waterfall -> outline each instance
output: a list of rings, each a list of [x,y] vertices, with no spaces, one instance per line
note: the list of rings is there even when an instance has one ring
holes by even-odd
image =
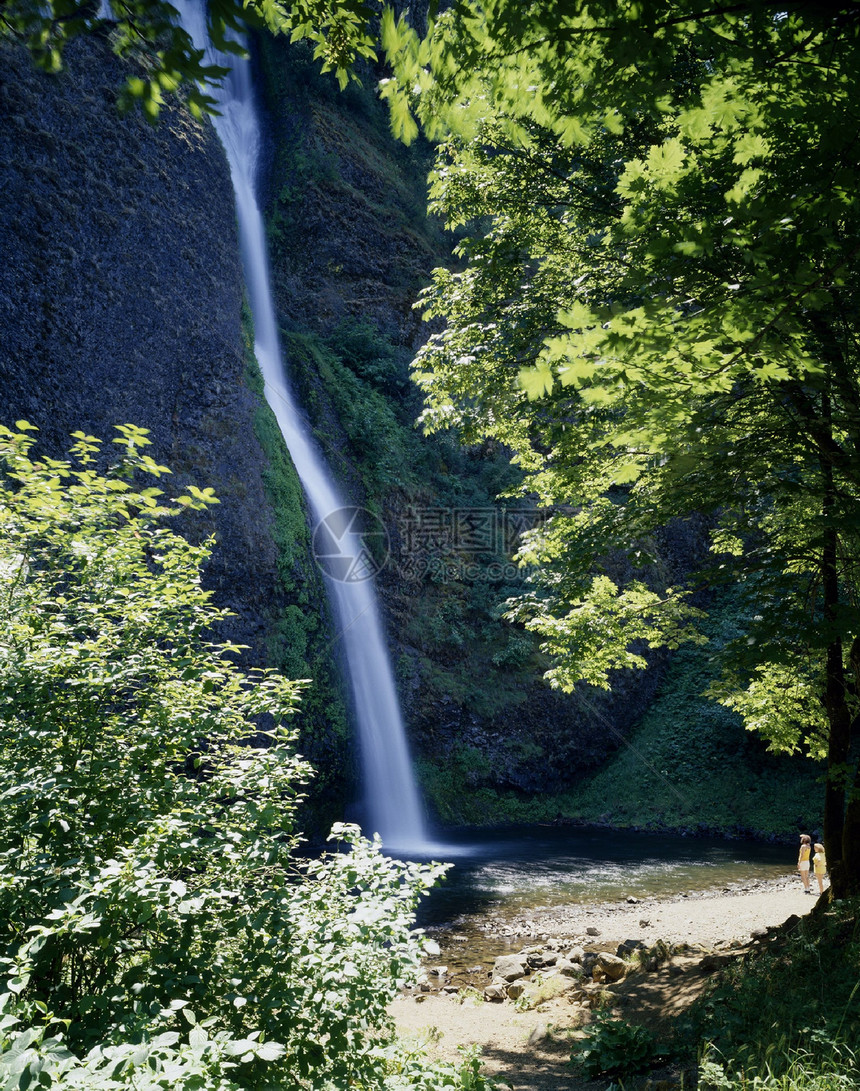
[[[327,572],[325,581],[333,609],[351,692],[362,761],[367,833],[379,833],[387,850],[401,854],[423,855],[431,851],[413,771],[373,583],[358,566],[367,554],[364,540],[351,529],[349,514],[356,512],[341,498],[289,387],[282,355],[272,295],[263,218],[256,194],[261,132],[249,62],[241,57],[216,55],[208,41],[204,10],[189,0],[173,0],[184,25],[198,48],[207,48],[207,61],[231,69],[221,87],[208,89],[216,100],[220,115],[213,120],[228,159],[234,188],[243,265],[255,330],[255,353],[265,381],[265,398],[274,412],[304,490],[315,527],[334,534],[330,540],[343,557],[355,559],[344,579]]]

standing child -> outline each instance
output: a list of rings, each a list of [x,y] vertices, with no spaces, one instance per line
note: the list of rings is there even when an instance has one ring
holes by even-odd
[[[804,893],[812,894],[810,887],[810,870],[811,840],[810,836],[803,833],[800,837],[800,847],[797,866],[804,886]]]
[[[818,883],[820,895],[824,892],[823,880],[827,867],[824,844],[819,843],[814,843],[814,854],[812,858],[815,876]]]

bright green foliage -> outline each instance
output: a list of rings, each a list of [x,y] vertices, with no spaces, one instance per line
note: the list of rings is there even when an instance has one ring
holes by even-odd
[[[410,931],[416,901],[441,869],[393,862],[346,825],[332,833],[347,849],[313,861],[296,858],[295,811],[310,768],[293,752],[294,732],[286,726],[302,685],[265,672],[244,676],[235,665],[236,647],[208,643],[207,631],[222,616],[199,581],[210,543],[194,546],[166,526],[179,513],[215,502],[210,490],[193,488],[172,500],[140,480],[167,472],[144,454],[145,431],[127,425],[119,429],[120,458],[107,474],[99,474],[100,442],[78,432],[70,461],[33,457],[31,427],[22,421],[15,430],[0,428],[0,737],[0,959],[6,1016],[0,1022],[0,1068],[8,1086],[25,1087],[43,1072],[68,1072],[58,1086],[226,1087],[377,1085],[392,1068],[387,1004],[418,963],[420,939]]]
[[[712,1049],[706,1052],[698,1066],[699,1088],[703,1091],[792,1091],[848,1091],[856,1085],[858,1073],[855,1057],[850,1047],[844,1044],[836,1046],[817,1034],[813,1049],[800,1048],[788,1054],[776,1049],[765,1063],[764,1072],[757,1070],[752,1074],[729,1072],[723,1063],[715,1059],[717,1055]]]
[[[735,676],[730,675],[714,686],[712,692],[726,707],[738,712],[746,725],[772,741],[775,749],[791,752],[802,742],[803,749],[820,760],[827,756],[827,724],[819,699],[824,679],[815,674],[809,662],[799,658],[792,666],[777,662],[764,663],[754,668],[746,686]]]
[[[111,0],[111,17],[102,17],[99,4],[85,0],[49,0],[48,4],[27,0],[7,0],[0,11],[0,33],[24,42],[41,68],[55,72],[61,69],[65,45],[78,35],[99,32],[109,33],[113,50],[120,56],[141,60],[140,74],[129,77],[120,105],[126,110],[138,101],[148,119],[156,120],[166,96],[183,89],[195,117],[212,111],[214,101],[199,85],[220,81],[227,69],[204,63],[203,52],[195,48],[188,33],[177,24],[176,9],[166,0]],[[314,44],[314,57],[321,62],[321,71],[333,71],[343,88],[350,77],[350,68],[358,58],[376,58],[376,49],[369,23],[379,10],[379,0],[336,0],[335,4],[315,0],[207,0],[207,15],[211,40],[217,49],[230,53],[240,52],[232,36],[248,24],[291,36],[291,40],[307,39]]]
[[[427,316],[446,321],[416,358],[416,377],[426,394],[425,426],[456,426],[470,443],[490,437],[506,445],[525,472],[524,489],[554,514],[526,545],[521,558],[539,571],[536,594],[516,606],[515,617],[541,636],[557,661],[551,679],[568,690],[582,681],[609,686],[618,667],[645,665],[648,649],[694,639],[703,593],[721,582],[739,582],[749,606],[747,631],[722,653],[727,674],[712,691],[780,748],[827,749],[829,776],[825,818],[830,856],[849,859],[852,882],[860,882],[860,782],[855,787],[841,838],[856,716],[860,481],[860,394],[855,297],[860,286],[860,176],[854,144],[856,102],[860,99],[860,15],[856,6],[661,4],[525,5],[495,0],[451,5],[422,43],[405,25],[384,24],[397,78],[383,88],[402,132],[407,109],[443,140],[431,186],[436,208],[463,233],[460,271],[439,270],[423,301]],[[673,562],[662,529],[697,512],[713,533],[713,551]]]
[[[761,736],[746,731],[739,715],[703,695],[703,688],[719,675],[721,652],[747,628],[740,594],[723,592],[708,601],[708,617],[700,622],[706,645],[687,644],[674,653],[661,672],[660,684],[634,729],[625,733],[617,752],[599,769],[583,778],[556,805],[556,812],[617,827],[670,828],[709,833],[720,831],[734,836],[783,837],[793,827],[821,828],[820,767],[812,760],[773,751]]]
[[[647,660],[638,648],[664,647],[675,648],[689,640],[700,642],[704,640],[688,622],[702,613],[685,604],[683,595],[676,596],[672,587],[660,596],[637,581],[622,590],[605,575],[593,577],[583,597],[562,617],[556,617],[547,602],[534,595],[520,598],[508,614],[513,619],[522,618],[530,629],[539,632],[543,639],[543,650],[553,656],[557,664],[546,675],[551,684],[571,691],[580,681],[608,690],[611,671],[629,668],[646,668]]]

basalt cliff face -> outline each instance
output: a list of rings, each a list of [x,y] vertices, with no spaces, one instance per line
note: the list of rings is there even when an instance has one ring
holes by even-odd
[[[179,480],[214,486],[221,501],[210,521],[220,540],[209,571],[209,582],[239,615],[233,630],[262,655],[261,606],[272,588],[276,556],[261,474],[264,459],[252,425],[259,401],[244,379],[245,357],[241,320],[242,288],[230,179],[211,126],[198,124],[178,106],[169,104],[159,125],[117,115],[116,94],[124,72],[100,41],[76,41],[69,50],[65,70],[56,76],[37,72],[24,52],[2,43],[0,98],[0,251],[5,256],[0,271],[0,362],[4,424],[22,417],[39,427],[43,448],[55,455],[67,449],[69,432],[82,427],[109,441],[116,423],[129,422],[150,429],[154,458],[169,465]]]

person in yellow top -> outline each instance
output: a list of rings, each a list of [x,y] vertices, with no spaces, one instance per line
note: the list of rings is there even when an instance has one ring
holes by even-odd
[[[812,894],[810,887],[810,872],[811,840],[810,836],[803,833],[800,837],[800,847],[797,866],[804,886],[804,893]]]
[[[824,845],[820,843],[814,843],[814,854],[812,858],[814,872],[819,888],[820,894],[823,894],[824,890],[823,880],[827,869],[827,865]]]

